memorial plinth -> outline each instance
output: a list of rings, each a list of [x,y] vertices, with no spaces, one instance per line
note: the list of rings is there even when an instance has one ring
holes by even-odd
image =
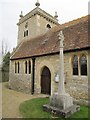
[[[59,72],[60,70],[59,75],[59,84],[57,93],[55,93],[51,96],[50,101],[51,102],[47,105],[43,105],[43,110],[54,114],[57,116],[62,116],[66,118],[68,117],[75,112],[80,110],[80,106],[76,105],[73,104],[73,99],[69,94],[65,92],[64,83],[65,79],[64,74],[64,58],[63,51],[64,45],[63,47],[64,36],[62,32],[61,30],[58,36],[59,41],[60,39],[60,65]]]

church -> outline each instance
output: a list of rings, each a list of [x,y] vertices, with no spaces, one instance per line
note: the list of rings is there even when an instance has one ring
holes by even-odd
[[[58,39],[58,35],[61,30],[63,31],[64,37],[64,60],[65,80],[64,82],[65,86],[65,90],[76,100],[84,104],[88,104],[89,100],[89,93],[88,95],[90,76],[90,41],[88,35],[90,31],[89,32],[88,25],[88,15],[77,19],[66,23],[64,24],[59,24],[58,21],[58,16],[56,11],[54,17],[40,8],[40,4],[37,0],[36,5],[35,9],[34,9],[28,13],[27,13],[24,17],[22,12],[21,11],[19,22],[17,23],[18,27],[18,32],[17,45],[16,49],[12,52],[10,59],[10,65],[9,82],[10,88],[15,90],[24,92],[30,94],[44,94],[51,95],[55,92],[57,91],[59,79],[59,50],[60,44]]]

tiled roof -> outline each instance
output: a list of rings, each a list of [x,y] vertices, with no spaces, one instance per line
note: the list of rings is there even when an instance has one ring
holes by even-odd
[[[45,34],[29,40],[23,42],[17,49],[13,54],[11,57],[11,59],[16,59],[29,57],[43,55],[54,53],[60,52],[59,51],[59,47],[58,34],[61,29],[63,31],[65,40],[64,41],[64,51],[67,51],[72,50],[85,48],[90,47],[90,43],[88,39],[88,16],[86,16],[81,18],[80,18],[76,20],[63,24],[53,28],[50,30]]]

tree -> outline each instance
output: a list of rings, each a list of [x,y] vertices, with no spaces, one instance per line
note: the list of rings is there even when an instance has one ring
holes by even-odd
[[[9,72],[9,66],[10,56],[10,52],[8,52],[3,58],[3,65],[2,66],[4,70],[8,70]]]
[[[3,58],[2,69],[2,81],[8,81],[9,79],[9,67],[10,57],[10,53],[9,51],[6,55],[5,54]]]

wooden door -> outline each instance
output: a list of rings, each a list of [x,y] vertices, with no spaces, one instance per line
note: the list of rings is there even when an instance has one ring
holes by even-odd
[[[51,75],[50,70],[46,67],[44,67],[44,68],[41,75],[41,93],[45,94],[49,94],[50,96],[51,92]]]

